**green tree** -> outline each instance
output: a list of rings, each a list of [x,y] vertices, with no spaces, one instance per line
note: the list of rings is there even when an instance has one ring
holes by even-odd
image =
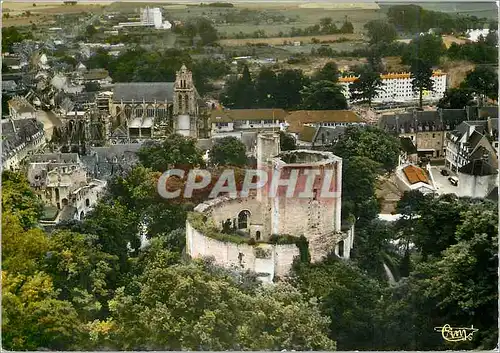
[[[2,270],[2,346],[8,350],[37,350],[41,349],[56,350],[77,349],[82,346],[84,329],[75,309],[70,302],[57,299],[57,291],[54,287],[50,276],[42,272],[38,272],[31,275],[18,275]]]
[[[438,107],[444,109],[462,109],[467,106],[472,105],[473,98],[471,89],[466,88],[462,88],[450,88],[446,90],[443,97],[438,103]]]
[[[86,28],[85,33],[88,38],[90,38],[94,36],[97,32],[97,29],[92,25],[88,25]]]
[[[211,21],[205,18],[199,18],[196,23],[197,31],[198,32],[202,40],[202,45],[207,45],[212,44],[218,40],[218,34],[216,29],[213,25]]]
[[[276,73],[271,69],[267,67],[263,67],[260,71],[256,79],[255,87],[256,85],[257,105],[260,108],[272,108],[276,107],[276,97],[278,90],[278,83]]]
[[[416,60],[421,60],[431,65],[431,66],[438,65],[441,57],[445,55],[446,51],[446,47],[441,36],[432,34],[425,34],[417,37],[410,42],[402,56],[402,63],[406,65],[411,65],[412,62]]]
[[[372,20],[365,24],[364,27],[370,39],[370,44],[389,43],[393,42],[397,37],[397,31],[393,25],[383,20]]]
[[[327,63],[324,66],[314,74],[313,79],[315,81],[330,81],[336,83],[338,82],[338,79],[340,75],[337,64],[335,62],[331,61]]]
[[[280,88],[276,94],[276,108],[293,109],[300,107],[302,103],[301,91],[309,84],[309,80],[301,70],[296,70],[289,69],[280,71],[277,76],[278,86]]]
[[[436,308],[450,320],[483,328],[483,332],[475,337],[473,342],[475,346],[482,346],[482,349],[493,349],[498,339],[498,332],[496,328],[498,317],[498,277],[497,273],[498,265],[498,213],[496,204],[489,202],[471,204],[468,210],[461,213],[461,224],[457,227],[456,236],[458,243],[451,246],[443,252],[443,257],[434,263],[432,267],[432,274],[424,282],[427,288],[427,293],[440,304]],[[466,282],[467,286],[458,284]]]
[[[364,66],[358,72],[359,76],[357,80],[352,83],[349,88],[351,100],[367,101],[370,107],[372,102],[373,98],[375,98],[382,89],[382,81],[379,72],[375,71],[372,67],[368,66]]]
[[[354,28],[352,23],[348,21],[345,21],[340,29],[340,33],[344,33],[348,34],[350,33],[354,33]]]
[[[36,225],[43,213],[43,204],[32,190],[26,177],[21,173],[4,170],[2,173],[2,212],[9,212],[17,216],[22,224],[23,228],[27,229]]]
[[[347,109],[347,101],[343,93],[343,90],[341,86],[331,81],[326,81],[325,80],[312,82],[310,86],[305,87],[302,92],[303,108],[311,110],[340,110]]]
[[[27,273],[32,273],[37,269],[49,246],[48,240],[45,234],[39,229],[34,228],[27,230],[23,229],[22,224],[18,216],[16,216],[4,209],[2,213],[2,269],[10,272]]]
[[[48,274],[52,275],[55,287],[60,290],[59,299],[70,300],[82,315],[82,319],[86,321],[98,318],[102,307],[110,297],[114,288],[116,273],[119,269],[118,257],[105,253],[99,249],[99,237],[95,235],[86,235],[64,230],[60,230],[51,234],[48,254],[45,259],[45,269]]]
[[[215,143],[210,152],[210,161],[216,165],[244,166],[247,162],[246,149],[246,145],[237,138],[228,136],[220,139],[217,139]]]
[[[115,324],[112,335],[116,347],[120,349],[214,350],[237,349],[249,350],[262,349],[335,349],[335,344],[325,336],[328,320],[321,316],[316,305],[306,302],[300,293],[290,287],[279,285],[275,287],[252,290],[246,290],[238,286],[237,280],[220,271],[208,270],[206,266],[198,262],[184,265],[169,265],[162,261],[155,261],[150,263],[141,274],[125,288],[118,290],[116,296],[110,303]],[[128,294],[131,290],[135,295]]]
[[[381,174],[381,165],[378,163],[366,157],[354,156],[343,159],[343,163],[342,204],[342,214],[345,219],[350,215],[355,217],[357,225],[363,224],[377,217],[380,211],[380,207],[376,198],[375,191],[375,183],[378,175]]]
[[[230,80],[227,85],[227,87],[222,98],[222,102],[225,106],[236,109],[246,109],[253,108],[256,103],[257,97],[253,80],[250,73],[247,65],[245,64],[242,70],[242,74],[240,78]]]
[[[281,151],[286,151],[295,150],[296,148],[296,142],[294,137],[290,134],[280,131],[280,147]]]
[[[489,98],[494,100],[498,100],[498,75],[497,70],[488,66],[477,66],[474,70],[469,72],[466,77],[464,81],[462,82],[461,87],[470,89],[475,94],[479,95],[481,104],[483,104],[484,99]]]
[[[400,140],[377,128],[371,127],[355,127],[348,127],[344,133],[333,147],[331,152],[343,158],[349,158],[357,156],[361,157],[365,157],[381,164],[388,173],[397,167],[400,148]]]
[[[336,340],[338,348],[343,350],[362,349],[371,349],[375,330],[375,319],[374,312],[381,293],[381,288],[376,281],[362,274],[358,268],[349,263],[336,258],[330,257],[321,263],[311,264],[298,264],[294,270],[293,283],[310,297],[318,298],[323,312],[330,317],[331,321],[330,327],[331,339]]]
[[[412,87],[413,91],[419,93],[419,107],[421,108],[423,104],[423,91],[426,90],[432,91],[434,87],[434,81],[432,80],[432,76],[433,72],[430,64],[422,60],[418,59],[412,63],[411,67],[411,71]]]
[[[201,150],[196,145],[196,140],[176,134],[172,134],[160,142],[155,141],[145,143],[138,152],[137,155],[141,164],[148,168],[150,168],[154,171],[163,172],[173,168],[179,168],[184,167],[191,168],[204,165],[203,159]]]
[[[390,242],[394,237],[396,231],[392,223],[374,218],[364,224],[356,223],[356,244],[351,253],[351,259],[354,260],[361,270],[365,271],[369,277],[379,280],[381,283],[388,282],[388,280],[384,264],[388,266],[392,272],[396,280],[400,279],[396,269],[396,263],[399,257],[395,252],[394,248]]]

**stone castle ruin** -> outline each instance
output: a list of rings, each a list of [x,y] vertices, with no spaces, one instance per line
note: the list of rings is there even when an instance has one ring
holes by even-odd
[[[213,257],[219,265],[254,271],[263,282],[271,282],[277,278],[288,274],[296,257],[306,261],[317,262],[333,252],[341,258],[348,258],[353,245],[353,227],[342,227],[341,214],[342,159],[329,152],[302,150],[280,152],[279,133],[259,134],[256,147],[258,168],[278,172],[281,180],[288,178],[292,169],[299,172],[293,197],[286,197],[287,189],[278,188],[276,195],[270,197],[268,188],[258,189],[246,197],[238,197],[224,196],[199,204],[188,217],[186,227],[186,253],[192,258]],[[308,185],[308,190],[312,190],[310,197],[294,197],[305,189],[309,170],[318,170],[319,174],[312,185]],[[329,186],[328,190],[335,196],[324,197],[322,187],[325,183]]]

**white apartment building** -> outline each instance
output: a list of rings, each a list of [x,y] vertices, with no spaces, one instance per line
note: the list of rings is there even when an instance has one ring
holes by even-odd
[[[408,71],[404,73],[392,73],[382,74],[381,77],[383,85],[379,88],[381,88],[377,97],[373,99],[373,103],[401,102],[405,102],[419,99],[419,93],[412,90],[411,75]],[[446,74],[440,71],[434,71],[433,76],[434,86],[432,91],[423,91],[423,100],[438,100],[442,98],[446,90],[447,76]],[[344,94],[348,100],[350,98],[349,86],[359,78],[357,76],[339,77],[339,83],[344,87]]]
[[[141,22],[145,25],[152,25],[156,28],[160,28],[162,26],[163,22],[162,13],[160,8],[151,8],[147,7],[141,11]]]

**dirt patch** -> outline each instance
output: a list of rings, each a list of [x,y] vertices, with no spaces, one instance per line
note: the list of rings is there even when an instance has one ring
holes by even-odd
[[[467,61],[454,61],[444,60],[442,64],[442,69],[446,72],[448,76],[447,80],[448,80],[448,88],[454,88],[458,87],[465,78],[468,72],[473,70],[476,66],[472,63]]]
[[[312,39],[315,38],[321,41],[337,41],[344,38],[350,41],[362,40],[362,35],[354,33],[356,34],[343,34],[325,35],[309,36],[287,37],[260,38],[238,39],[223,39],[218,41],[221,46],[243,46],[249,44],[257,44],[262,43],[270,45],[284,45],[284,42],[302,42],[307,44],[312,43]]]
[[[453,36],[445,35],[443,36],[442,37],[443,41],[447,48],[449,48],[453,42],[454,43],[461,45],[466,43],[467,41],[468,40],[458,38]]]
[[[295,64],[291,64],[283,63],[281,64],[284,69],[299,69],[303,71],[305,75],[312,75],[316,71],[322,68],[326,63],[331,62],[335,62],[340,70],[346,71],[355,66],[367,63],[365,58],[320,58],[312,58],[306,63]]]

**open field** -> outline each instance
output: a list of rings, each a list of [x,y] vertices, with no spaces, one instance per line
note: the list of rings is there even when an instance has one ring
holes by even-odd
[[[402,1],[400,2],[379,2],[380,9],[385,12],[391,6],[399,4],[406,4],[404,5],[412,4],[417,5],[427,10],[434,11],[443,12],[455,15],[457,14],[465,16],[469,15],[470,16],[484,17],[490,19],[498,19],[498,10],[495,1],[485,2],[474,1],[466,2],[458,2],[438,1],[428,2],[420,1],[422,2],[414,1]]]
[[[295,42],[312,43],[312,39],[315,38],[321,41],[336,41],[343,38],[350,40],[350,41],[361,40],[362,36],[359,34],[335,34],[333,35],[309,36],[287,37],[260,38],[240,39],[227,39],[219,40],[219,44],[222,46],[239,46],[249,44],[253,44],[264,43],[270,45],[283,45],[285,41],[288,42]]]
[[[55,15],[62,14],[67,14],[89,12],[99,12],[103,11],[103,7],[110,3],[96,1],[89,4],[79,4],[71,6],[58,3],[42,2],[37,1],[35,7],[32,2],[3,2],[2,7],[2,13],[4,14],[8,13],[10,18],[2,18],[2,27],[17,26],[23,26],[33,24],[49,24],[54,22]],[[29,16],[25,15],[27,11],[31,12]]]

